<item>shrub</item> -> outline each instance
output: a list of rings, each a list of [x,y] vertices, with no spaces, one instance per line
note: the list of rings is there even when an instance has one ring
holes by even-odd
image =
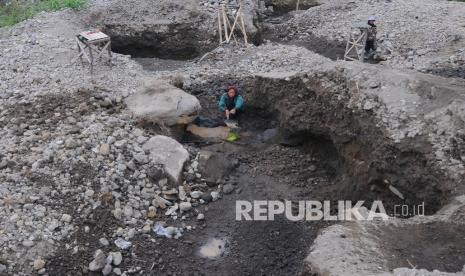
[[[36,14],[42,11],[54,11],[59,10],[64,8],[79,9],[85,6],[88,0],[37,0],[33,1],[29,0],[12,0],[8,2],[0,1],[0,27],[10,26],[32,17]]]

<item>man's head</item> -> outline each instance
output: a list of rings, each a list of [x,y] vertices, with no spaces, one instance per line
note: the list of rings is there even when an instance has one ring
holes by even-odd
[[[373,25],[375,24],[376,18],[374,16],[370,16],[368,19],[368,24]]]
[[[230,98],[234,98],[237,94],[237,88],[234,86],[229,86],[227,90],[228,95]]]

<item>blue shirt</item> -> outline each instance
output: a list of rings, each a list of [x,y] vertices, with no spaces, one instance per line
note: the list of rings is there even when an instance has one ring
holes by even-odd
[[[224,112],[226,109],[228,105],[229,97],[227,93],[224,93],[221,97],[219,102],[219,106],[220,110]],[[241,95],[237,95],[234,100],[234,108],[237,110],[243,111],[244,107],[244,100],[242,96]]]

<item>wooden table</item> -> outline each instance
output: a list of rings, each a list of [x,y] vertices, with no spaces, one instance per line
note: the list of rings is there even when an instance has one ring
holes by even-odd
[[[111,38],[107,35],[102,32],[97,30],[98,31],[86,31],[82,32],[76,36],[76,40],[78,48],[78,56],[72,60],[72,64],[79,58],[82,64],[84,63],[83,59],[83,55],[89,63],[90,67],[91,75],[93,71],[94,62],[102,58],[105,52],[108,52],[108,59],[110,67],[111,65],[111,56],[112,58],[111,49]],[[88,54],[87,50],[88,48]]]

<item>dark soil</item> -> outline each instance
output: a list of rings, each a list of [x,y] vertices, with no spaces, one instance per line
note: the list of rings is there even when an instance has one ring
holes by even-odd
[[[55,254],[55,256],[47,266],[48,275],[101,275],[101,273],[94,273],[87,274],[88,268],[87,270],[88,264],[93,260],[93,252],[104,247],[99,243],[99,239],[103,237],[107,238],[109,241],[113,240],[110,235],[112,233],[120,226],[122,226],[119,221],[115,219],[108,208],[104,206],[95,209],[89,219],[82,221],[79,225],[79,230],[72,235],[65,243],[71,246],[70,248],[60,247]],[[119,249],[111,242],[108,249],[112,251],[119,251]],[[129,252],[123,252],[123,261],[130,255]],[[84,230],[85,226],[89,226],[90,230],[87,234]],[[78,246],[78,252],[73,254],[74,246]]]
[[[180,60],[158,59],[160,58],[135,58],[134,60],[138,62],[142,66],[144,70],[151,71],[172,71],[180,68],[186,65],[186,61]]]
[[[125,25],[117,25],[110,24],[105,26],[106,31],[112,38],[112,48],[115,52],[128,55],[139,58],[154,58],[180,60],[187,60],[192,59],[204,52],[212,47],[201,42],[206,41],[209,34],[199,32],[196,27],[189,24],[174,24],[146,26],[145,29],[136,31]]]
[[[428,70],[428,73],[444,77],[453,78],[465,78],[465,68],[463,65],[456,68],[449,67],[441,68],[435,68]]]
[[[265,23],[263,27],[262,38],[264,40],[269,40],[269,41],[283,44],[288,45],[293,45],[302,47],[333,60],[343,59],[344,57],[346,45],[343,43],[336,41],[329,40],[325,38],[316,36],[311,33],[307,34],[304,39],[290,39],[288,36],[288,32],[282,31],[279,26],[273,26],[276,24],[280,24],[288,20],[289,20],[289,15],[284,15],[279,17],[274,17],[268,20],[269,23]]]
[[[119,267],[124,270],[140,267],[139,272],[143,275],[296,275],[300,270],[302,262],[319,230],[329,224],[324,222],[292,222],[279,216],[275,221],[263,222],[235,221],[235,208],[236,200],[316,200],[325,198],[326,193],[319,193],[329,182],[326,171],[322,168],[318,168],[302,177],[299,173],[302,169],[313,163],[322,164],[324,160],[318,160],[304,152],[303,148],[287,148],[282,146],[262,144],[256,147],[221,143],[205,148],[240,160],[240,167],[225,180],[234,184],[235,190],[232,194],[224,196],[221,200],[205,205],[201,205],[197,209],[205,214],[206,220],[202,222],[195,221],[195,212],[187,221],[188,225],[193,225],[198,229],[186,232],[178,241],[155,236],[155,233],[137,235],[133,242],[132,251],[124,253],[123,262]],[[109,208],[104,206],[94,210],[92,220],[84,221],[80,224],[80,230],[65,242],[74,245],[69,249],[62,248],[47,267],[51,275],[85,275],[87,265],[92,259],[93,252],[99,248],[107,252],[119,250],[112,244],[107,249],[99,245],[98,238],[105,237],[112,241],[111,235],[119,225],[118,221],[114,220]],[[211,238],[223,238],[227,240],[228,251],[219,259],[205,259],[199,255],[199,248]],[[70,252],[76,244],[85,251],[74,255]],[[90,233],[83,233],[82,228],[87,225],[91,228]],[[314,185],[305,185],[310,178]]]
[[[312,35],[308,35],[308,37],[304,40],[292,40],[288,41],[282,40],[270,40],[272,41],[280,43],[287,45],[293,45],[303,47],[311,51],[326,57],[333,60],[338,60],[344,58],[345,50],[345,44]]]
[[[390,270],[400,267],[407,267],[411,269],[412,265],[418,269],[426,269],[431,271],[435,269],[446,272],[461,272],[465,262],[465,239],[462,234],[465,230],[465,225],[461,224],[456,224],[435,222],[431,223],[399,227],[392,226],[386,229],[379,238],[380,241],[386,251],[385,255],[388,260],[388,265]]]

